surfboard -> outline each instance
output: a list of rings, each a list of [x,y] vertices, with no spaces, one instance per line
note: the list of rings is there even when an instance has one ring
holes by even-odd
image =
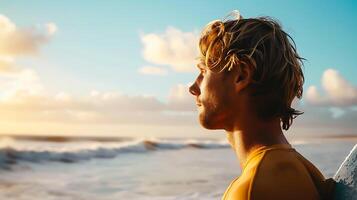
[[[334,199],[337,200],[357,200],[357,144],[356,144],[351,151],[339,168],[333,178],[336,182]]]

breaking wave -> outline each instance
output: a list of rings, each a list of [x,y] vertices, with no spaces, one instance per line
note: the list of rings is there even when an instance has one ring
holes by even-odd
[[[52,161],[70,163],[97,158],[113,158],[124,153],[145,153],[163,150],[175,150],[187,148],[204,149],[209,149],[228,148],[229,144],[225,141],[211,140],[174,140],[152,139],[142,139],[121,141],[109,142],[85,141],[52,142],[26,141],[20,141],[10,138],[4,138],[0,140],[0,168],[6,168],[21,161],[40,163],[41,162]]]

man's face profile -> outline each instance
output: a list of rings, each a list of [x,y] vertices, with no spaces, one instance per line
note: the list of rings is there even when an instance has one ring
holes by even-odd
[[[202,61],[197,66],[200,72],[195,81],[189,88],[190,93],[196,97],[196,104],[198,107],[199,116],[199,120],[202,126],[208,129],[220,129],[224,128],[232,120],[234,109],[234,90],[233,77],[225,72],[219,73],[212,72]]]

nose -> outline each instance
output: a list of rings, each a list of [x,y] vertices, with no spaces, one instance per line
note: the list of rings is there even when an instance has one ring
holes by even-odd
[[[200,94],[200,90],[196,82],[195,82],[189,87],[189,91],[192,95],[196,96],[199,96]]]

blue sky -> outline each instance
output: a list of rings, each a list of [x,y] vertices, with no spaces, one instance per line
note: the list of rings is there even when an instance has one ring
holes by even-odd
[[[147,77],[137,74],[137,69],[146,63],[141,56],[142,46],[140,39],[140,33],[162,32],[170,25],[185,31],[199,30],[209,21],[222,18],[233,9],[239,9],[244,17],[252,17],[266,15],[278,19],[295,40],[300,54],[309,60],[305,64],[306,85],[319,84],[321,75],[324,70],[331,67],[336,68],[347,79],[355,83],[354,76],[357,70],[354,66],[357,61],[355,54],[357,50],[357,40],[355,36],[357,32],[356,11],[356,3],[345,1],[344,5],[336,1],[283,1],[227,1],[223,4],[219,1],[160,1],[139,3],[134,1],[91,1],[5,1],[1,3],[1,12],[13,20],[20,26],[29,26],[50,21],[55,22],[59,28],[58,33],[53,40],[41,53],[42,60],[23,59],[24,64],[29,64],[38,70],[43,80],[48,86],[57,90],[64,89],[79,92],[93,89],[93,87],[100,89],[119,90],[129,94],[144,93],[165,96],[170,86],[177,83],[188,82],[193,79],[194,74],[171,74],[165,78]],[[51,78],[57,73],[72,84],[65,85]]]
[[[158,67],[157,63],[150,63],[143,55],[144,44],[142,40],[143,36],[149,34],[163,35],[170,26],[182,32],[193,32],[198,33],[210,20],[221,19],[234,9],[238,9],[245,18],[260,16],[270,16],[280,21],[285,29],[294,39],[301,56],[307,59],[305,66],[305,91],[311,86],[315,86],[321,91],[321,78],[326,70],[333,69],[353,88],[357,83],[355,76],[357,72],[356,64],[357,40],[355,36],[357,32],[357,4],[353,1],[299,1],[238,1],[173,1],[18,1],[0,1],[0,13],[8,18],[18,27],[36,27],[50,22],[56,24],[56,33],[45,44],[38,48],[38,55],[16,55],[16,64],[21,67],[30,69],[35,71],[47,93],[54,95],[62,92],[77,96],[85,95],[94,90],[103,91],[112,91],[131,96],[146,95],[152,96],[163,102],[167,102],[169,93],[173,86],[180,84],[186,84],[193,81],[197,74],[190,72],[178,72],[166,65],[158,65],[168,71],[165,76],[157,76],[138,73],[139,69],[147,65]],[[356,103],[349,103],[348,107],[353,107]]]

